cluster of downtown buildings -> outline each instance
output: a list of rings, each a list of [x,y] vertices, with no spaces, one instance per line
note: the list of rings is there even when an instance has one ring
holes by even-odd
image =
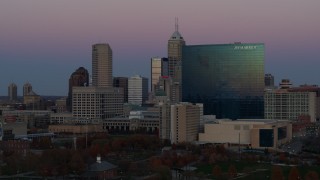
[[[243,44],[239,42],[233,44],[187,45],[176,24],[175,31],[168,41],[168,57],[164,58],[157,57],[151,58],[151,82],[149,87],[147,78],[136,75],[132,77],[112,77],[112,50],[109,44],[93,44],[92,49],[92,80],[87,70],[83,67],[78,68],[71,76],[69,80],[69,90],[67,98],[57,100],[55,104],[55,112],[48,110],[41,110],[42,104],[40,96],[33,92],[31,86],[28,82],[24,87],[25,91],[23,104],[26,110],[19,111],[2,107],[1,116],[3,122],[0,129],[5,130],[6,125],[14,130],[14,125],[10,126],[10,118],[26,124],[26,130],[39,125],[47,127],[49,133],[67,133],[78,134],[98,132],[141,132],[158,134],[159,138],[169,140],[173,143],[189,142],[245,144],[253,147],[274,148],[290,140],[294,129],[293,123],[303,119],[303,124],[315,122],[320,118],[319,87],[306,85],[299,87],[292,87],[289,80],[283,80],[279,87],[275,87],[273,76],[269,74],[264,75],[264,44],[260,43]],[[11,84],[8,89],[10,100],[16,100],[17,85]],[[33,119],[38,116],[44,116],[37,122]],[[4,132],[0,135],[4,138]]]

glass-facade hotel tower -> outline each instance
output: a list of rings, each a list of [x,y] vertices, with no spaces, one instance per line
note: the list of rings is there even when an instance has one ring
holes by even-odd
[[[247,118],[263,118],[264,113],[263,108],[264,78],[264,44],[259,43],[249,44],[236,43],[234,44],[202,45],[197,45],[183,46],[182,51],[182,95],[183,101],[204,104],[204,114],[212,114],[219,118],[228,118],[232,119]]]

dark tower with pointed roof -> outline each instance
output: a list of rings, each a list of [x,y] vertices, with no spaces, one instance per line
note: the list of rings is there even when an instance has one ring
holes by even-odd
[[[176,17],[175,22],[175,31],[170,38],[168,42],[168,73],[171,79],[172,79],[171,90],[170,97],[170,101],[174,103],[180,102],[182,100],[181,87],[181,71],[182,51],[182,47],[185,46],[185,42],[182,36],[179,31],[178,26],[178,20]]]
[[[69,89],[67,101],[67,109],[68,111],[72,111],[72,88],[78,86],[89,86],[89,74],[87,70],[83,67],[79,67],[76,71],[71,74],[69,81]]]

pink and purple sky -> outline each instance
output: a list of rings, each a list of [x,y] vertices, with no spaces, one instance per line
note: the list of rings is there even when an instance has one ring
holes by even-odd
[[[179,30],[188,45],[201,44],[213,44],[238,42],[249,43],[259,42],[265,43],[266,48],[265,65],[265,73],[270,73],[274,75],[277,83],[284,78],[289,78],[294,85],[307,84],[320,84],[320,20],[320,0],[270,0],[266,1],[250,0],[164,0],[160,1],[152,0],[121,0],[27,0],[23,1],[15,0],[1,0],[0,8],[0,96],[7,96],[7,86],[12,82],[16,83],[18,87],[18,95],[22,95],[22,87],[25,82],[30,82],[33,86],[33,90],[40,95],[67,95],[69,75],[82,65],[91,72],[91,45],[97,43],[109,43],[113,51],[113,76],[131,76],[137,74],[150,78],[150,57],[167,57],[167,42],[174,30],[174,18],[179,17]]]

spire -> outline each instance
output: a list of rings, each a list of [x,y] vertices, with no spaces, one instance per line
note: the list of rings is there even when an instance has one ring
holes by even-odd
[[[176,16],[175,21],[175,31],[178,31],[179,26],[178,23],[178,18]]]
[[[176,16],[175,18],[175,31],[172,35],[170,39],[173,40],[183,40],[183,38],[179,32],[178,18]]]

